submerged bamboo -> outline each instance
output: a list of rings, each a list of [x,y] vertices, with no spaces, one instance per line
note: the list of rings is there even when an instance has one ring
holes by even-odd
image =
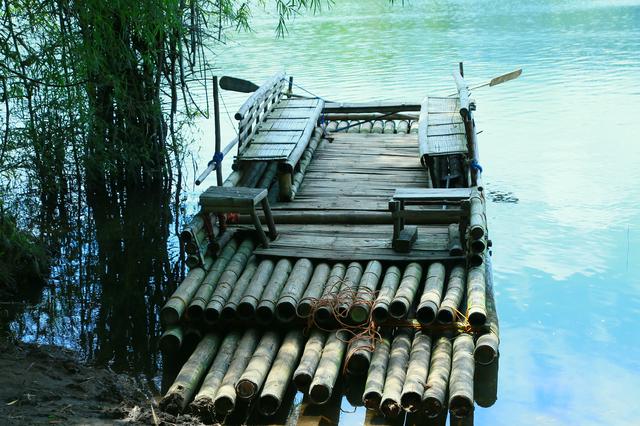
[[[292,268],[291,262],[287,259],[281,259],[277,263],[273,273],[267,284],[261,297],[256,312],[256,316],[257,320],[264,324],[271,322],[273,320],[277,297],[280,293]]]
[[[460,229],[459,224],[455,223],[449,225],[448,230],[448,241],[449,254],[452,256],[463,256],[464,252],[461,240]]]
[[[486,298],[487,320],[485,325],[488,329],[488,333],[482,335],[477,339],[474,354],[474,358],[479,364],[486,365],[497,359],[499,347],[499,325],[493,289],[493,279],[490,260],[489,257],[485,267],[486,285]]]
[[[318,364],[320,360],[323,348],[327,339],[328,333],[317,328],[312,330],[304,348],[301,360],[293,375],[293,380],[298,390],[303,392],[307,392],[310,384],[315,374]]]
[[[326,282],[329,276],[330,268],[327,263],[321,263],[316,266],[308,286],[297,306],[297,315],[302,318],[306,318],[310,315],[313,306],[321,296]]]
[[[236,309],[241,299],[248,287],[257,269],[257,263],[255,257],[252,256],[249,260],[242,274],[235,284],[233,291],[221,312],[221,319],[226,320],[233,319],[236,315]]]
[[[384,387],[380,409],[384,416],[388,418],[397,417],[401,411],[401,396],[406,376],[414,331],[411,329],[398,329],[392,343],[388,366],[386,374]]]
[[[332,318],[333,314],[333,305],[326,302],[330,301],[337,294],[346,272],[346,268],[344,264],[340,263],[335,263],[332,268],[322,294],[321,299],[322,304],[315,310],[315,322],[326,322]]]
[[[348,347],[345,366],[345,370],[350,374],[356,376],[367,374],[371,361],[374,344],[373,339],[367,335],[363,335],[353,339],[352,339]]]
[[[295,264],[280,294],[276,307],[276,318],[282,322],[290,322],[296,318],[296,309],[298,302],[302,296],[308,284],[313,272],[313,265],[310,260],[301,257]]]
[[[453,351],[451,373],[449,381],[449,411],[456,417],[468,417],[473,411],[474,407],[473,388],[474,366],[474,359],[473,354],[474,348],[474,344],[472,336],[466,333],[462,333],[455,338],[453,345]]]
[[[423,331],[418,331],[415,335],[413,340],[407,372],[402,391],[401,400],[401,404],[404,409],[409,412],[416,412],[422,404],[422,397],[425,391],[429,368],[429,362],[431,354],[431,337]]]
[[[485,267],[481,266],[477,266],[469,268],[467,279],[467,303],[468,321],[473,326],[481,326],[485,324],[487,319],[486,304]]]
[[[182,412],[190,401],[192,397],[211,364],[220,344],[220,336],[217,334],[207,334],[202,340],[188,360],[182,368],[176,379],[160,403],[161,408],[169,413],[176,414]]]
[[[319,364],[310,387],[309,394],[310,400],[315,404],[323,404],[330,400],[336,382],[339,375],[345,352],[348,336],[346,332],[340,330],[330,334],[323,350]]]
[[[378,261],[373,260],[369,262],[360,280],[355,302],[349,312],[349,317],[351,321],[357,324],[363,323],[368,319],[371,308],[371,303],[375,297],[375,293],[382,271],[382,264]]]
[[[376,342],[368,372],[363,395],[364,404],[368,409],[375,410],[379,409],[382,398],[389,359],[391,343],[391,329],[386,329],[382,331],[380,340]]]
[[[401,319],[406,317],[414,301],[420,282],[422,275],[422,268],[419,263],[414,262],[407,265],[398,289],[390,305],[389,312],[392,317],[397,319]]]
[[[271,415],[275,414],[282,403],[283,398],[291,380],[292,374],[295,366],[300,356],[304,342],[302,330],[298,329],[293,329],[287,333],[280,348],[277,353],[276,358],[265,382],[264,387],[260,395],[258,408],[261,413],[265,415]]]
[[[180,348],[182,344],[183,338],[183,330],[181,326],[177,325],[174,325],[167,328],[160,338],[159,343],[159,347],[161,351],[165,354],[172,354],[177,353]]]
[[[252,319],[255,315],[256,308],[264,289],[268,282],[274,269],[274,261],[266,259],[261,261],[245,293],[241,299],[236,311],[239,319],[246,320]]]
[[[436,417],[440,415],[445,407],[445,400],[451,367],[452,345],[448,337],[442,336],[436,340],[432,350],[426,389],[423,395],[423,405],[426,412],[430,417]]]
[[[340,288],[340,303],[338,307],[338,313],[342,316],[346,316],[355,298],[355,293],[357,292],[357,288],[363,273],[362,265],[358,262],[351,262],[347,268],[344,278]]]
[[[435,319],[440,305],[445,277],[445,269],[443,264],[438,262],[433,262],[429,267],[423,293],[421,297],[416,316],[417,320],[423,325],[431,324]]]
[[[437,317],[438,321],[443,324],[450,324],[456,320],[458,315],[460,305],[465,292],[465,269],[463,265],[456,265],[450,272],[445,296],[438,310]]]
[[[280,344],[281,338],[280,334],[275,331],[266,331],[263,335],[245,370],[236,383],[235,387],[237,395],[243,399],[250,399],[257,395],[265,380]]]
[[[475,401],[479,406],[487,408],[493,405],[497,399],[498,376],[499,362],[499,357],[496,357],[493,361],[488,364],[481,364],[476,361],[474,376],[474,397]]]
[[[398,267],[394,266],[387,267],[387,269],[377,298],[373,306],[372,315],[373,320],[378,323],[385,321],[388,317],[389,306],[397,290],[400,281],[401,273]]]

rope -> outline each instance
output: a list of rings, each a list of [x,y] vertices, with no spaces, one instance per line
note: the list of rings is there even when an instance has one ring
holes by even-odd
[[[472,159],[470,163],[470,167],[480,172],[481,173],[483,173],[483,169],[481,165],[474,159]]]

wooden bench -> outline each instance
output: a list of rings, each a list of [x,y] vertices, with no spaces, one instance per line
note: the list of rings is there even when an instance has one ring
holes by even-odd
[[[200,195],[200,204],[204,213],[212,212],[217,214],[226,213],[246,213],[250,214],[261,242],[265,248],[269,248],[269,240],[266,235],[256,211],[256,206],[260,203],[264,212],[265,217],[269,231],[269,236],[273,241],[277,236],[276,229],[267,197],[268,193],[267,189],[258,188],[236,187],[224,187],[212,186]]]

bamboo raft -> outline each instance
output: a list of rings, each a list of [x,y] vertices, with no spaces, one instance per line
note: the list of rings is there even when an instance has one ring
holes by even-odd
[[[165,331],[160,340],[167,375],[178,373],[161,402],[161,408],[171,413],[192,412],[203,421],[233,424],[338,423],[342,395],[353,405],[368,408],[364,424],[444,424],[448,412],[454,425],[473,421],[474,405],[489,406],[495,401],[499,332],[493,289],[488,232],[473,113],[475,108],[462,75],[454,72],[458,93],[456,97],[427,97],[421,104],[334,104],[293,94],[285,75],[277,75],[255,91],[237,113],[239,136],[221,154],[238,145],[232,174],[222,183],[217,160],[208,171],[218,169],[218,184],[200,195],[201,211],[180,234],[190,271],[160,312]],[[304,395],[302,404],[292,404],[297,391]]]

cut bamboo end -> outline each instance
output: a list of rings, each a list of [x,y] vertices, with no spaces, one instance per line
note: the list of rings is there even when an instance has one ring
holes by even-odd
[[[435,319],[438,310],[438,306],[435,302],[431,301],[427,301],[422,303],[421,303],[416,313],[416,318],[421,324],[425,325],[429,325],[433,323]]]
[[[443,308],[441,307],[438,312],[437,315],[437,319],[439,323],[446,325],[452,324],[455,320],[456,315],[454,311],[450,308],[447,307]]]
[[[393,399],[388,398],[382,401],[380,406],[380,410],[386,418],[394,418],[399,416],[402,411],[402,407],[398,402]]]
[[[369,306],[362,304],[354,304],[349,312],[349,317],[353,323],[358,324],[364,323],[368,319],[369,315]]]
[[[307,392],[311,383],[313,379],[313,374],[308,371],[302,371],[300,372],[296,372],[293,379],[295,385],[298,390],[302,392]]]
[[[255,317],[255,306],[252,304],[248,302],[241,302],[238,306],[236,310],[236,314],[240,320],[249,320]]]
[[[258,390],[256,384],[250,381],[245,379],[240,379],[236,385],[236,389],[237,395],[241,398],[246,399],[250,399],[256,394]]]
[[[316,384],[310,388],[309,395],[311,401],[315,404],[322,405],[329,401],[331,394],[331,390],[327,385],[321,384]]]
[[[427,415],[432,418],[438,417],[444,408],[443,403],[438,397],[434,396],[427,396],[423,401],[423,406]]]
[[[467,417],[471,415],[474,409],[473,386],[474,369],[475,365],[473,354],[474,348],[474,342],[471,335],[464,333],[457,336],[454,341],[453,345],[451,375],[449,381],[449,409],[451,414],[456,417],[461,418]]]
[[[159,343],[159,347],[161,351],[165,354],[172,354],[177,353],[180,348],[182,344],[183,338],[183,329],[179,326],[171,326],[163,333],[160,339]]]
[[[405,318],[408,313],[409,307],[409,302],[403,299],[397,299],[393,301],[389,307],[389,313],[393,318],[397,319],[401,319]]]
[[[285,300],[281,300],[276,307],[275,315],[278,320],[282,322],[291,322],[297,317],[295,300],[292,298]]]
[[[422,404],[422,392],[413,391],[407,392],[402,394],[401,401],[401,406],[408,412],[412,413],[417,412],[420,408]]]
[[[378,410],[380,407],[382,396],[381,392],[377,391],[370,391],[364,393],[363,398],[364,402],[364,406],[368,409],[373,410]]]
[[[481,336],[477,339],[476,345],[474,351],[474,357],[475,361],[482,365],[487,365],[491,363],[496,359],[498,355],[499,339],[496,335],[492,333],[488,333]]]
[[[387,320],[389,316],[388,305],[385,303],[379,303],[374,306],[374,307],[372,311],[372,316],[373,320],[377,323],[381,323]]]
[[[275,306],[272,302],[270,303],[264,303],[259,306],[256,311],[255,316],[258,322],[262,324],[268,324],[272,322],[275,316],[274,310]]]
[[[214,406],[215,412],[219,414],[226,415],[232,412],[235,406],[235,399],[230,395],[220,395],[215,398]]]
[[[273,395],[267,395],[269,394],[260,396],[259,405],[259,410],[263,415],[270,416],[275,414],[278,410],[280,406],[280,401],[277,396]]]

